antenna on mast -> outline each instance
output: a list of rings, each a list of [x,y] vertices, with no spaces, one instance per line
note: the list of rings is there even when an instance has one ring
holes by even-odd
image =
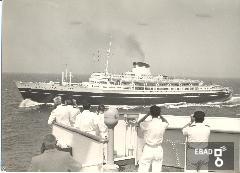
[[[108,74],[109,58],[111,54],[111,46],[112,42],[111,39],[112,41],[112,36],[110,36],[109,47],[107,51],[107,58],[106,63],[105,74]]]
[[[66,66],[65,73],[65,79],[67,82],[68,75],[67,64],[64,65]]]
[[[97,61],[99,62],[100,60],[100,50],[98,50],[98,52],[97,59],[98,57]]]

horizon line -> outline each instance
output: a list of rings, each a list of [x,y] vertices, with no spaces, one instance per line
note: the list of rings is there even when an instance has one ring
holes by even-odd
[[[166,76],[173,77],[188,78],[209,78],[224,79],[240,79],[240,77],[236,77],[224,76],[226,77],[222,76],[201,76],[195,75],[197,76],[191,75],[182,76],[178,75],[180,76],[174,75],[168,75]],[[53,73],[43,72],[9,72],[5,71],[4,73],[2,70],[1,74],[48,74],[57,75],[61,75],[61,73],[51,72]],[[76,75],[89,76],[93,73],[96,73],[94,72],[90,73],[73,73]],[[153,74],[151,75],[155,75],[157,74]]]

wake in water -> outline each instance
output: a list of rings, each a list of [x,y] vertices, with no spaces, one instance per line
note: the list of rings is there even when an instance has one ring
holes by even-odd
[[[39,103],[31,100],[32,99],[27,99],[23,100],[19,105],[19,108],[22,109],[30,109],[28,110],[35,109],[39,109],[42,104],[43,106],[43,103]]]
[[[217,108],[226,107],[235,107],[240,106],[240,94],[237,94],[230,99],[230,100],[222,102],[217,102],[199,103],[189,103],[183,102],[175,103],[171,103],[157,104],[157,106],[164,107],[168,109],[175,109],[191,107],[213,107]],[[36,109],[40,108],[40,106],[45,105],[49,107],[52,107],[53,103],[49,103],[45,104],[46,103],[40,103],[33,101],[30,99],[25,99],[20,103],[19,108]],[[135,106],[127,105],[106,105],[106,107],[112,106],[113,107],[124,110],[132,110],[140,108],[144,109],[149,107],[150,106],[138,105],[139,106],[133,105]],[[92,107],[96,107],[98,106],[94,106]],[[80,105],[79,105],[80,107],[82,106]]]
[[[237,94],[237,95],[233,97],[229,100],[224,103],[236,104],[240,104],[240,94]]]

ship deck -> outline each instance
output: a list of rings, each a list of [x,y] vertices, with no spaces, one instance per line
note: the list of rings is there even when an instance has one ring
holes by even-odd
[[[141,154],[143,143],[142,137],[138,136],[137,133],[138,128],[134,125],[136,120],[143,115],[139,114],[125,114],[120,116],[120,118],[114,132],[114,152],[115,161],[120,167],[120,171],[131,172],[136,171],[137,167],[135,166]],[[103,165],[103,142],[95,136],[87,135],[79,131],[56,124],[53,127],[53,134],[59,139],[70,142],[68,143],[73,149],[73,157],[84,165],[83,171],[101,171],[101,165]],[[169,115],[163,115],[169,122],[169,126],[165,134],[163,144],[164,155],[163,164],[164,165],[163,170],[167,172],[172,171],[180,172],[184,170],[185,164],[185,139],[182,134],[181,129],[189,120],[189,117],[185,117]],[[239,147],[240,129],[240,118],[212,117],[207,117],[205,123],[209,124],[211,128],[210,142],[234,142],[234,172],[238,172],[240,168],[238,161],[240,153]]]

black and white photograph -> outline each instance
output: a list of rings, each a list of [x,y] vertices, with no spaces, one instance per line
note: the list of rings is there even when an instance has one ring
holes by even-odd
[[[1,171],[6,172],[172,172],[240,172],[240,0],[100,0],[2,0],[1,5]]]

